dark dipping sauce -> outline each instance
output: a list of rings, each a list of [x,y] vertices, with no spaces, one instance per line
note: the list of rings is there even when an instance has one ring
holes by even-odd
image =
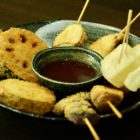
[[[41,74],[45,75],[44,76],[49,78],[55,80],[63,82],[75,83],[82,82],[89,80],[95,77],[96,73],[96,70],[92,67],[86,64],[80,62],[72,61],[54,61],[56,62],[47,63],[49,64],[44,64],[41,68]]]

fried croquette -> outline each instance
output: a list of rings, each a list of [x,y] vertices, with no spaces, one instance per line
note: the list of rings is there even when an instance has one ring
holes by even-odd
[[[97,115],[97,113],[93,108],[90,102],[81,99],[80,101],[71,102],[71,103],[66,106],[64,112],[65,116],[67,119],[75,124],[82,125],[86,124],[85,123],[84,119],[87,118],[88,118],[88,121],[89,119],[92,124],[98,123],[96,122],[98,121],[100,117],[98,113]]]
[[[124,34],[122,33],[117,33],[113,34],[110,34],[102,37],[97,40],[87,47],[90,49],[98,53],[103,57],[104,57],[110,53],[118,44],[119,42],[123,40]]]
[[[56,100],[55,96],[53,92],[47,88],[39,85],[39,84],[31,82],[15,79],[6,79],[8,80],[4,80],[0,81],[0,103],[1,103],[12,108],[25,112],[27,112],[39,115],[43,115],[52,110]]]

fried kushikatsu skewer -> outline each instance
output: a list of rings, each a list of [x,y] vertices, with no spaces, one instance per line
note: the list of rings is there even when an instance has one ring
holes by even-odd
[[[85,100],[81,99],[81,100],[73,102],[69,104],[65,107],[64,112],[66,118],[74,123],[74,124],[83,125],[85,124],[84,120],[85,118],[89,119],[92,123],[92,124],[96,124],[99,119],[99,115],[97,113],[93,108],[91,103]]]
[[[104,112],[108,110],[109,109],[111,109],[118,118],[121,119],[122,117],[122,116],[121,112],[115,107],[118,106],[123,99],[124,95],[125,94],[121,91],[116,89],[112,89],[104,86],[98,85],[96,87],[95,85],[91,91],[91,100],[94,105],[100,112]],[[132,10],[129,10],[128,18],[127,23],[127,25],[123,41],[123,45],[122,50],[120,56],[120,61],[123,54],[123,49],[125,54],[127,50],[128,39],[128,35],[130,28],[130,23],[132,15]]]
[[[103,57],[104,57],[112,51],[120,41],[122,41],[124,34],[122,33],[116,33],[114,34],[110,34],[102,37],[95,41],[90,45],[89,44],[88,48],[98,53]]]
[[[123,39],[124,37],[124,31],[125,31],[127,26],[126,26],[118,33],[110,34],[102,37],[95,41],[90,45],[87,47],[90,49],[97,52],[102,56],[104,57],[110,53]],[[134,23],[134,22],[140,15],[140,13],[138,13],[132,20],[130,23],[130,25]]]
[[[101,61],[101,68],[102,74],[107,81],[108,81],[114,86],[118,88],[120,88],[124,86],[127,88],[131,86],[133,74],[132,74],[130,79],[128,78],[127,80],[128,75],[134,71],[139,67],[140,63],[139,58],[140,60],[140,50],[135,47],[134,48],[130,46],[129,46],[128,42],[129,30],[130,22],[132,14],[132,10],[129,11],[127,26],[125,34],[123,43],[118,46],[109,54]],[[135,85],[134,83],[138,83],[137,82],[133,82],[133,84]],[[133,81],[136,81],[135,77]],[[136,73],[133,75],[136,75],[137,71]]]
[[[120,56],[122,49],[122,48],[124,44],[121,44],[116,48],[101,61],[101,69],[103,77],[110,83],[114,86],[118,88],[122,88],[124,85],[124,83],[129,73],[130,73],[136,69],[140,66],[140,60],[139,62],[140,56],[140,49],[139,49],[136,47],[132,47],[127,44],[127,52],[126,54],[121,56],[121,60],[120,61]],[[131,82],[132,84],[132,81]]]
[[[86,32],[85,32],[83,27],[80,24],[81,18],[82,18],[85,11],[88,5],[89,1],[90,0],[86,0],[84,7],[83,7],[79,17],[76,23],[71,24],[66,27],[61,33],[57,35],[53,43],[53,47],[68,46],[81,46],[87,38]]]
[[[81,125],[85,124],[87,125],[95,140],[99,140],[100,139],[98,135],[93,127],[90,122],[91,120],[92,124],[94,124],[98,121],[100,117],[97,113],[92,107],[91,103],[88,101],[90,101],[90,97],[88,92],[82,92],[75,94],[62,99],[54,106],[54,108],[53,112],[58,115],[66,114],[65,115],[65,117],[69,120],[75,124]]]
[[[99,115],[97,113],[92,107],[91,103],[88,103],[90,102],[83,100],[79,100],[81,101],[78,101],[71,103],[68,105],[66,107],[64,111],[65,117],[69,120],[75,123],[76,124],[82,125],[85,124],[87,125],[92,135],[95,140],[99,140],[100,138],[96,132],[93,126],[91,126],[96,123],[97,123],[97,122],[99,119]],[[91,124],[92,121],[92,125]]]
[[[96,109],[101,113],[105,113],[109,111],[111,109],[115,114],[118,118],[122,118],[122,114],[117,110],[116,106],[118,106],[123,99],[124,98],[124,94],[121,90],[115,89],[101,85],[97,85],[95,86],[91,89],[90,94],[91,100]]]
[[[75,24],[71,24],[67,26],[64,30],[57,35],[53,43],[53,47],[57,47],[68,46],[81,46],[84,42],[86,39],[87,41],[87,37],[86,33],[83,28],[80,24],[74,23]]]
[[[57,115],[61,115],[64,114],[64,110],[67,105],[73,102],[79,101],[82,100],[90,101],[90,94],[87,92],[81,92],[77,93],[73,95],[67,96],[67,97],[62,99],[55,104],[53,111],[53,113]]]

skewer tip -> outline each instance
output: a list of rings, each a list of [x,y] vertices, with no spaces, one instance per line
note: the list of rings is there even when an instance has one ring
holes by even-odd
[[[87,126],[89,129],[92,135],[95,140],[100,140],[100,137],[99,136],[92,125],[88,119],[89,118],[84,118],[84,121]]]
[[[82,18],[87,7],[90,0],[86,0],[86,1],[84,5],[80,14],[76,23],[79,24]]]
[[[124,118],[123,117],[122,113],[113,105],[111,101],[107,101],[107,103],[116,116],[120,119]]]

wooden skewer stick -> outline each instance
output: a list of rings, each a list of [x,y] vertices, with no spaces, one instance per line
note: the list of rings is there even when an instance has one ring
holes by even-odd
[[[125,45],[123,45],[122,49],[124,49],[124,54],[126,54],[127,53],[127,44],[128,44],[129,32],[130,31],[130,22],[131,22],[132,14],[134,12],[132,10],[129,10],[129,13],[128,13],[127,25],[126,25],[125,36],[124,35],[123,44],[125,44]],[[123,51],[123,50],[122,51]]]
[[[140,15],[140,12],[131,20],[130,25],[133,24]],[[126,26],[119,32],[122,33],[126,30],[127,26]]]
[[[132,15],[133,11],[131,10],[129,10],[127,22],[127,24],[125,28],[125,34],[123,40],[123,44],[124,44],[121,50],[120,57],[119,61],[121,61],[121,59],[124,51],[124,54],[128,53],[127,52],[127,47],[129,35],[130,28]]]
[[[86,9],[88,5],[89,1],[90,0],[86,0],[86,1],[81,12],[79,17],[77,21],[77,24],[79,24],[81,20]]]
[[[130,25],[132,14],[133,11],[131,10],[130,9],[128,15],[127,24],[125,30],[126,30],[125,33],[124,40],[123,38],[123,43],[126,43],[124,42],[128,43],[127,40],[128,42],[127,37],[129,33],[130,27]]]
[[[114,113],[119,119],[123,119],[121,118],[123,117],[121,112],[113,105],[111,101],[107,101],[107,103]]]
[[[126,42],[128,45],[129,34],[130,30],[130,26],[132,25],[130,25],[132,17],[133,11],[131,10],[128,11],[130,12],[127,23],[126,38]],[[127,47],[126,46],[126,48],[127,48]]]
[[[85,118],[84,121],[87,126],[89,129],[92,135],[95,140],[100,140],[100,137],[99,136],[92,125],[88,119],[89,118]]]

